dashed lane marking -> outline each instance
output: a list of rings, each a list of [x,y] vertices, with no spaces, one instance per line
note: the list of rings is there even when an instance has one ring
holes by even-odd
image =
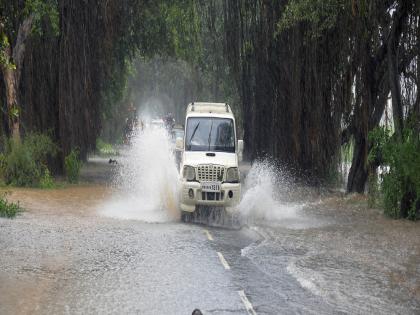
[[[251,315],[256,315],[256,313],[251,303],[248,299],[243,290],[239,291],[238,292],[238,293],[246,309],[248,314]]]
[[[220,260],[222,264],[226,270],[230,270],[230,266],[229,265],[222,254],[219,252],[217,252],[217,256],[218,255]]]
[[[208,240],[213,241],[213,237],[212,236],[208,230],[204,230],[205,233],[208,239]]]

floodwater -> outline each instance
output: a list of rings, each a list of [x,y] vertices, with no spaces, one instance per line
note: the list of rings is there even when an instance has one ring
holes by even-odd
[[[244,292],[256,314],[420,314],[420,223],[386,218],[377,209],[367,209],[365,198],[359,196],[325,195],[300,193],[265,162],[256,163],[252,166],[244,183],[244,195],[240,208],[242,229],[220,228],[198,224],[182,224],[173,213],[172,203],[176,198],[176,191],[167,185],[175,180],[170,157],[160,156],[170,149],[160,132],[153,132],[138,140],[144,146],[156,137],[161,138],[160,146],[150,148],[151,152],[141,150],[137,147],[117,158],[119,165],[109,165],[107,159],[93,158],[83,171],[85,184],[50,190],[24,189],[10,189],[9,200],[19,200],[26,211],[15,219],[0,219],[0,314],[51,314],[126,313],[149,314],[191,314],[193,309],[200,308],[204,314],[246,314],[247,310],[238,292]],[[220,253],[231,268],[227,269],[219,259]],[[167,165],[159,172],[158,165]],[[129,179],[121,184],[124,177]]]
[[[396,221],[386,218],[377,210],[367,209],[365,200],[360,200],[356,195],[347,199],[340,197],[330,197],[317,204],[308,205],[299,212],[295,220],[285,220],[281,223],[253,227],[264,235],[264,241],[243,249],[241,254],[254,262],[266,274],[275,276],[280,268],[293,277],[301,287],[326,303],[332,309],[320,311],[325,313],[374,314],[418,314],[420,310],[420,226],[418,222]],[[291,295],[297,309],[306,304]],[[305,312],[310,312],[311,305],[307,305]]]

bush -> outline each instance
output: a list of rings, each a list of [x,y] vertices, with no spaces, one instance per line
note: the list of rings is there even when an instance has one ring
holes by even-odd
[[[379,131],[375,131],[377,140],[373,147],[377,151],[375,155],[380,156],[381,163],[390,169],[382,175],[382,181],[381,190],[383,203],[386,214],[392,217],[397,218],[403,217],[415,220],[417,216],[417,212],[420,202],[420,141],[418,133],[413,129],[408,128],[404,132],[401,141],[397,141],[394,137],[389,136],[389,133]]]
[[[43,175],[41,176],[39,184],[40,188],[46,189],[50,189],[55,188],[55,184],[53,179],[47,167],[46,166],[43,172]]]
[[[20,207],[19,203],[8,202],[6,198],[6,194],[2,194],[1,196],[0,194],[0,217],[12,218],[16,216],[19,213],[23,211],[24,210]]]
[[[96,142],[96,148],[99,154],[102,155],[108,156],[113,155],[118,155],[118,153],[116,149],[115,150],[112,144],[104,142],[102,139],[98,138]]]
[[[5,183],[9,185],[20,186],[34,186],[38,185],[43,174],[43,170],[47,168],[47,158],[55,156],[57,152],[57,147],[48,136],[41,134],[30,134],[20,143],[6,139],[4,141],[4,152],[0,156],[0,173]]]
[[[75,149],[73,149],[68,156],[65,157],[65,169],[67,177],[68,182],[73,183],[77,183],[79,180],[80,170],[82,166],[82,163],[79,158],[79,151]]]

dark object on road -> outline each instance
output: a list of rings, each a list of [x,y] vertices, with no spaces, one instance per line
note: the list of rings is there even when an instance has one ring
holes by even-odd
[[[109,159],[109,164],[114,164],[114,165],[118,164],[117,160]]]
[[[195,309],[192,313],[192,315],[203,315],[201,311],[199,309]]]
[[[171,133],[175,125],[175,120],[172,114],[173,113],[169,113],[162,118],[162,119],[164,123],[166,129]]]

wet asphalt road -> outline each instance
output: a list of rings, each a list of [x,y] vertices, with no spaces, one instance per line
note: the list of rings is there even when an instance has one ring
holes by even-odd
[[[208,227],[194,224],[176,223],[149,224],[138,221],[118,220],[94,216],[57,215],[27,213],[13,220],[0,219],[0,314],[32,313],[39,314],[123,314],[190,314],[197,307],[205,314],[251,314],[307,313],[332,312],[326,305],[300,287],[296,280],[286,273],[280,261],[276,274],[268,274],[243,255],[247,247],[258,245],[262,240],[260,235],[247,228],[236,230]],[[303,299],[309,302],[310,308],[306,308]]]
[[[109,193],[105,190],[93,187],[50,192],[48,202],[34,191],[20,192],[20,197],[31,209],[14,219],[0,219],[0,314],[190,314],[197,307],[205,314],[418,314],[420,310],[420,231],[417,223],[390,220],[375,212],[351,208],[339,211],[334,207],[329,210],[323,205],[308,212],[301,210],[293,218],[286,218],[274,224],[244,226],[240,229],[213,227],[206,225],[179,222],[147,223],[137,220],[123,220],[104,217],[92,209],[95,200]],[[74,207],[79,201],[90,207]],[[63,196],[70,201],[66,206]]]
[[[149,224],[132,221],[120,221],[98,218],[39,218],[35,220],[24,216],[12,221],[1,220],[0,264],[2,268],[0,275],[0,314],[20,312],[19,311],[43,314],[69,313],[73,314],[98,313],[177,314],[189,314],[197,307],[212,314],[244,313],[244,307],[237,292],[238,288],[233,281],[231,274],[224,268],[202,229],[196,226],[177,224]],[[34,286],[34,292],[22,294],[18,288]],[[8,292],[6,283],[22,283],[19,287]],[[19,230],[14,227],[20,225]]]

